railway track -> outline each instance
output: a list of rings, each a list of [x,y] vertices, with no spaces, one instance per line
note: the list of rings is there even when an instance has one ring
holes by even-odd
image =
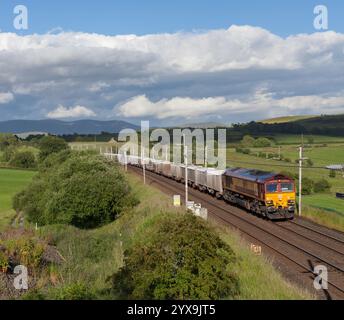
[[[236,229],[248,239],[257,245],[261,245],[268,256],[273,257],[276,265],[281,267],[281,271],[286,274],[289,279],[305,286],[323,299],[344,299],[344,235],[317,225],[312,225],[298,219],[294,222],[276,223],[264,220],[249,214],[241,209],[230,205],[216,199],[207,194],[201,192],[190,188],[190,198],[208,208],[209,216],[216,221]],[[184,194],[184,185],[167,178],[148,171],[145,175],[151,183],[155,184],[164,191],[170,194]],[[313,270],[316,265],[323,265],[328,268],[329,276],[328,285],[330,290],[324,290],[320,292],[314,292],[313,282],[315,275]],[[129,169],[138,174],[142,175],[142,169],[131,167]]]

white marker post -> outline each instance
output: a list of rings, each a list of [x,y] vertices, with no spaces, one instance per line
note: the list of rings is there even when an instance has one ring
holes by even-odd
[[[146,174],[145,161],[145,157],[144,148],[142,148],[141,151],[141,158],[143,170],[143,174],[144,184],[146,184]]]
[[[185,134],[184,137],[184,155],[185,173],[185,203],[186,207],[188,203],[188,155],[187,153],[188,151],[185,138]]]

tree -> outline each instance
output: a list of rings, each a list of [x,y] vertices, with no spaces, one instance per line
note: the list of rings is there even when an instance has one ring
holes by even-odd
[[[260,148],[267,147],[271,147],[272,143],[269,139],[262,137],[257,139],[256,139],[253,144],[254,147]]]
[[[302,195],[309,195],[313,193],[314,187],[314,181],[306,177],[305,176],[302,180]]]
[[[307,166],[309,167],[313,167],[314,163],[309,157],[306,161]]]
[[[13,203],[14,209],[23,211],[26,215],[29,221],[42,225],[57,224],[69,224],[81,228],[94,228],[111,222],[117,218],[125,208],[133,206],[137,204],[137,200],[132,194],[130,186],[121,172],[119,168],[108,162],[103,158],[95,155],[82,153],[73,153],[70,157],[61,164],[56,164],[52,170],[42,170],[28,187],[22,192],[15,197]]]
[[[331,178],[336,178],[336,171],[332,169],[331,171],[330,169],[329,176]]]
[[[308,144],[314,144],[314,140],[315,141],[313,136],[310,136],[307,138]]]
[[[246,147],[252,147],[254,145],[255,139],[249,135],[245,135],[247,136],[244,136],[241,142],[242,145]]]
[[[28,169],[31,168],[35,168],[37,164],[36,163],[36,159],[34,154],[30,151],[16,151],[10,161],[10,165],[14,167],[20,168],[24,168]]]
[[[190,214],[176,214],[170,213],[159,217],[147,224],[145,229],[137,236],[137,240],[125,253],[125,264],[117,273],[112,276],[112,292],[115,297],[126,299],[178,299],[182,300],[197,299],[215,299],[234,298],[239,292],[239,284],[236,274],[231,270],[236,259],[235,255],[231,248],[219,238],[217,234],[208,227],[204,222]]]
[[[40,150],[39,157],[40,162],[44,161],[50,154],[57,153],[63,150],[65,150],[69,148],[68,144],[62,139],[57,137],[51,136],[45,136],[40,140],[39,145]]]
[[[15,146],[19,144],[17,137],[11,134],[0,134],[0,151],[4,151],[7,147],[11,146]]]
[[[322,179],[318,181],[314,184],[314,192],[316,192],[316,193],[329,191],[331,187],[331,185],[326,179]]]

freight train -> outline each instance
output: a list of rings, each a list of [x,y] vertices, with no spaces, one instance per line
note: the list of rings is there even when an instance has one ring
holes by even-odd
[[[218,199],[222,199],[230,204],[239,206],[250,212],[270,220],[290,220],[294,218],[296,203],[296,196],[295,181],[289,177],[279,174],[252,169],[232,168],[225,170],[220,170],[191,165],[187,167],[188,179],[187,183],[191,187],[210,194]],[[181,183],[185,183],[186,171],[185,165],[181,164],[176,164],[166,161],[151,159],[145,159],[145,169],[174,180]],[[121,163],[125,163],[142,168],[142,162],[141,157],[106,154],[106,156],[115,159]]]

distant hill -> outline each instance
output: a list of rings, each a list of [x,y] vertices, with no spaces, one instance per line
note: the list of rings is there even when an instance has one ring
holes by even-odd
[[[319,115],[302,115],[298,116],[289,116],[279,117],[263,120],[258,122],[266,124],[272,124],[285,123],[292,122],[309,119],[319,117]]]
[[[225,125],[225,124],[213,122],[208,122],[210,123],[200,123],[186,124],[175,126],[178,128],[182,128],[201,129],[207,129],[218,128],[222,128],[229,127]]]
[[[8,121],[0,122],[0,132],[5,133],[12,133],[17,134],[31,132],[44,132],[57,135],[67,135],[76,133],[79,134],[99,134],[102,132],[117,133],[124,129],[138,129],[139,127],[128,122],[116,120],[108,121],[85,120],[71,121],[71,122],[56,120],[12,120]]]
[[[294,121],[289,121],[269,123],[257,122],[252,122],[244,124],[235,124],[231,130],[238,133],[245,134],[261,135],[288,134],[309,134],[331,136],[344,136],[344,114],[340,114],[338,115],[330,115],[314,116],[301,119],[294,119]]]

